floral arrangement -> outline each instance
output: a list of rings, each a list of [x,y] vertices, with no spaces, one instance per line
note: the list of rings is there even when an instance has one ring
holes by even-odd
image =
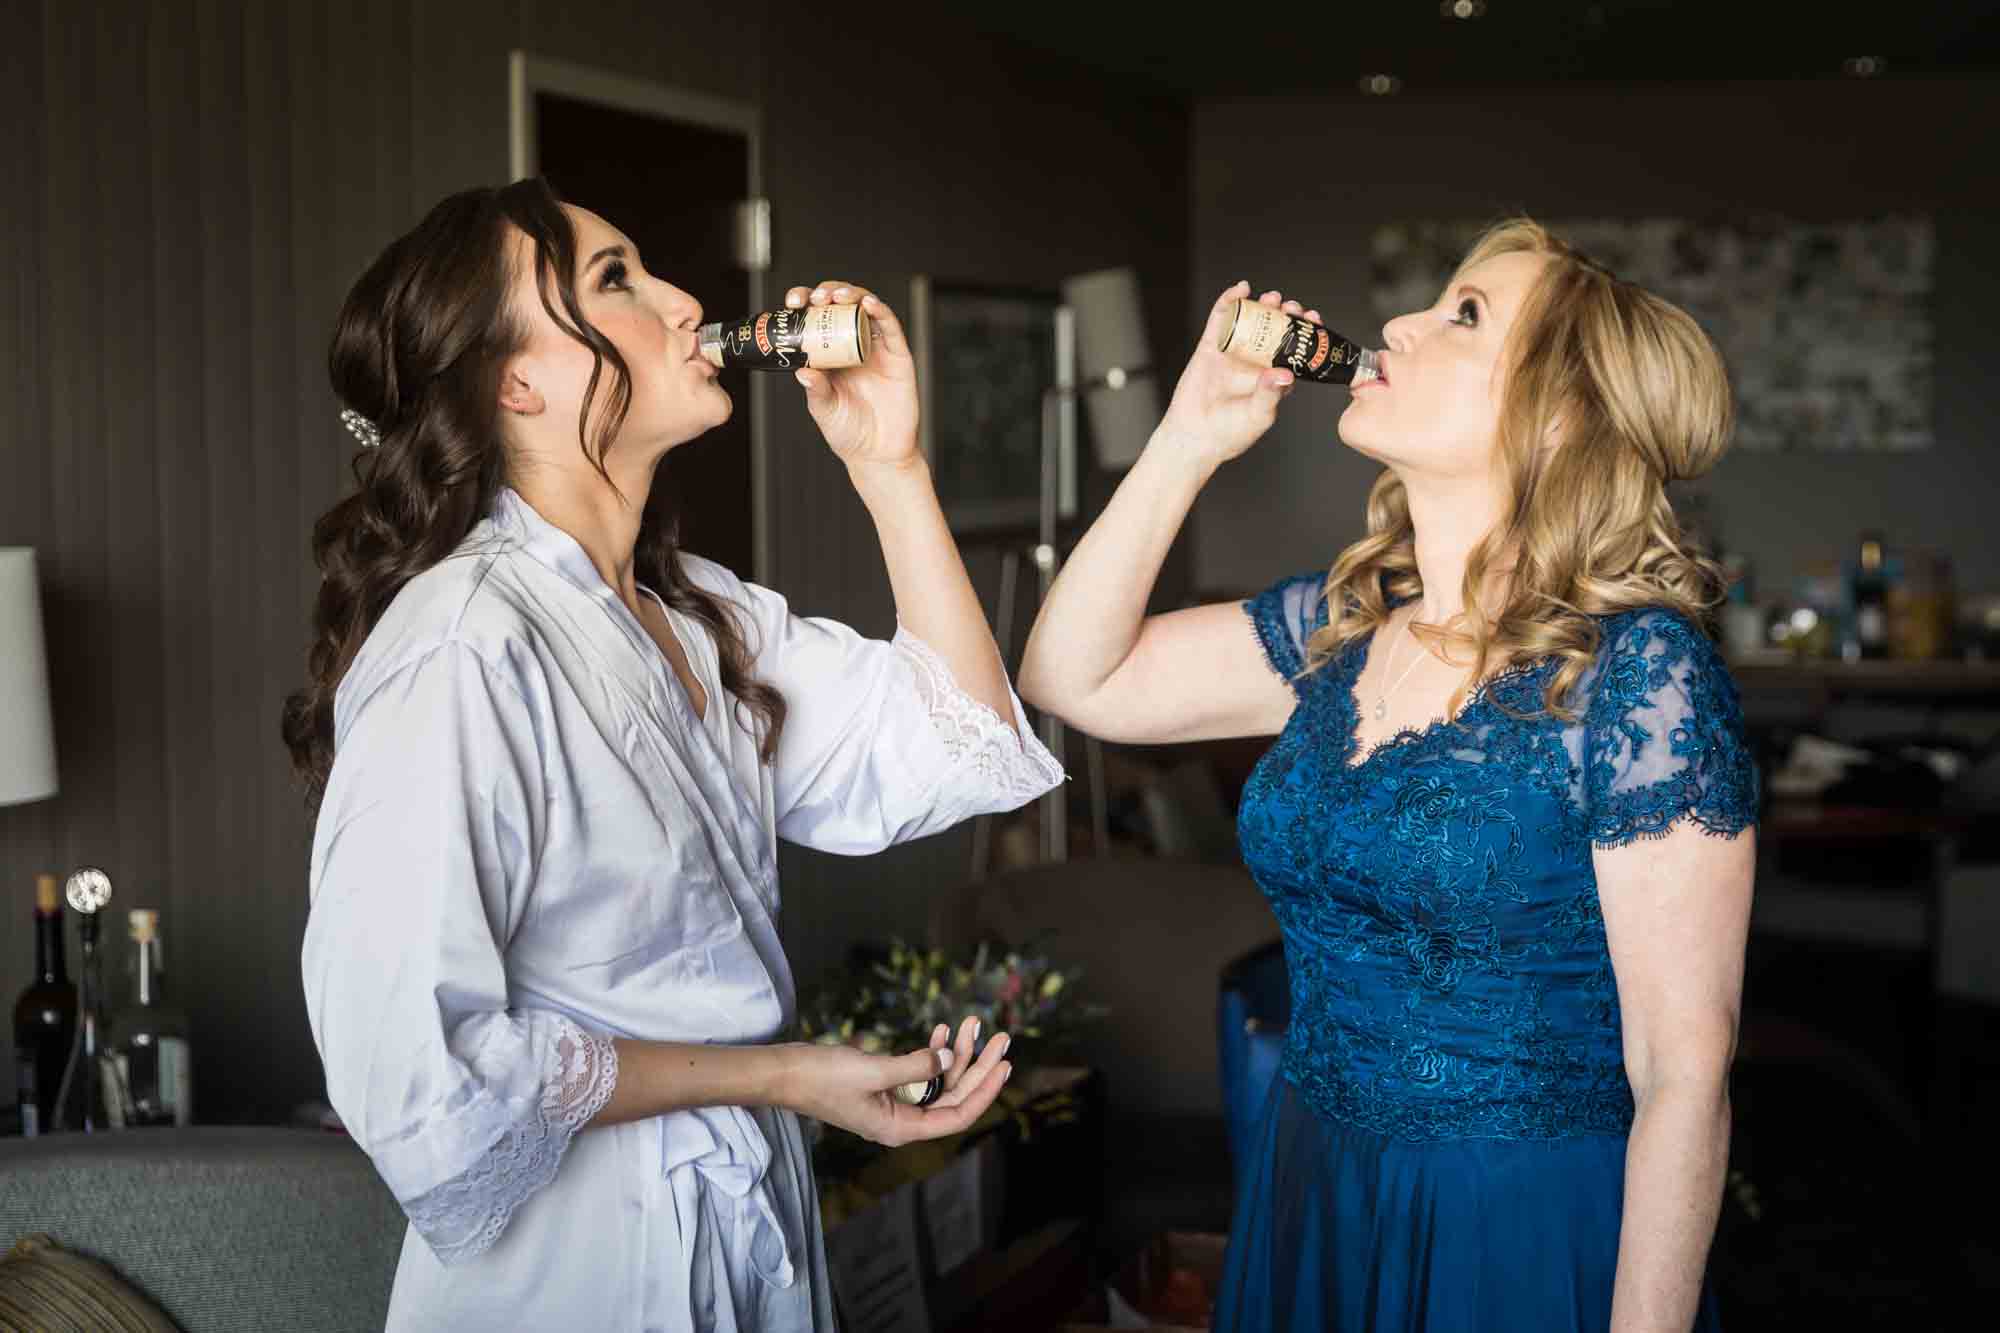
[[[1015,1064],[1023,1063],[1023,1039],[1036,1043],[1031,1049],[1042,1056],[1071,1044],[1081,1027],[1105,1014],[1103,1007],[1083,1002],[1076,997],[1077,970],[1061,970],[1046,957],[1015,952],[997,953],[983,942],[969,961],[953,961],[941,950],[920,951],[892,940],[885,959],[865,965],[801,1005],[800,1022],[805,1039],[828,1044],[850,1044],[870,1053],[898,1053],[925,1047],[938,1024],[947,1024],[955,1035],[965,1017],[978,1017],[980,1045],[994,1032],[1008,1032],[1015,1042]]]

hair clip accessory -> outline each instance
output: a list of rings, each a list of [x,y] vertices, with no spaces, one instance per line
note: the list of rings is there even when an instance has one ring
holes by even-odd
[[[381,444],[381,435],[374,423],[358,412],[350,408],[344,408],[340,414],[340,419],[343,424],[364,447],[372,449],[379,448]]]

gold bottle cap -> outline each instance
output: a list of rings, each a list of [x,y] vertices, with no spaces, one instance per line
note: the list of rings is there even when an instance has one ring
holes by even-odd
[[[934,1075],[930,1079],[898,1085],[893,1092],[895,1099],[904,1104],[920,1108],[927,1107],[938,1099],[942,1091],[943,1081],[941,1075]]]
[[[61,902],[59,877],[45,873],[36,876],[36,911],[43,915],[51,915],[60,911]]]
[[[152,941],[157,935],[159,912],[155,909],[134,908],[129,911],[128,916],[130,937],[137,942],[144,943]]]

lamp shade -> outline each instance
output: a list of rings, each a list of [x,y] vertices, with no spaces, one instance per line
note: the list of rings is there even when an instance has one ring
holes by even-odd
[[[46,655],[34,550],[30,548],[0,548],[0,806],[45,799],[59,790]]]
[[[1075,313],[1078,370],[1098,465],[1114,470],[1130,466],[1140,455],[1161,415],[1158,385],[1151,373],[1150,354],[1137,274],[1130,268],[1115,268],[1071,277],[1062,283],[1062,299]],[[1117,370],[1118,388],[1102,382]]]

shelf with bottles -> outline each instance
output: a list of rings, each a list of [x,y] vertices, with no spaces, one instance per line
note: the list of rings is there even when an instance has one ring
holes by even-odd
[[[112,1005],[103,982],[99,939],[103,910],[110,900],[110,881],[100,870],[84,869],[71,876],[67,892],[59,894],[54,875],[38,876],[34,905],[36,968],[14,1009],[17,1132],[25,1135],[189,1124],[192,1110],[192,1065],[186,1016],[167,993],[158,911],[140,908],[127,912],[131,942],[129,978],[120,1002]],[[78,936],[83,952],[78,984],[71,984],[65,959],[62,898],[79,914]]]
[[[1989,689],[1983,663],[2000,659],[2000,597],[1959,597],[1949,556],[1935,550],[1891,545],[1880,531],[1863,531],[1846,561],[1821,567],[1795,580],[1787,596],[1757,599],[1747,564],[1737,551],[1723,555],[1730,578],[1728,597],[1718,616],[1727,654],[1739,677],[1754,670],[1773,680],[1782,671],[1804,672],[1796,679],[1829,679],[1867,688],[1928,692],[1935,688],[1979,693]]]

